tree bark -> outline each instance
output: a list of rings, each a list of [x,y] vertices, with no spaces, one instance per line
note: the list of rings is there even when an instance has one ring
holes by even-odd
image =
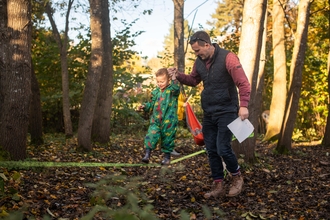
[[[273,38],[273,48],[274,76],[272,92],[272,98],[270,108],[270,113],[269,120],[266,133],[264,140],[269,140],[280,132],[284,114],[286,101],[287,92],[286,71],[286,59],[285,36],[284,23],[285,15],[283,5],[285,2],[285,0],[277,0],[273,2],[273,10],[272,14],[273,20],[273,30],[272,34]]]
[[[36,146],[43,144],[42,123],[42,113],[40,97],[40,91],[37,79],[34,72],[32,61],[31,62],[31,89],[32,93],[30,111],[29,129],[31,137],[31,144],[34,145],[38,145]]]
[[[307,45],[307,37],[309,21],[310,11],[310,4],[309,0],[301,0],[299,3],[298,15],[297,26],[297,31],[295,35],[295,39],[292,59],[290,71],[290,81],[287,100],[286,104],[284,117],[276,149],[280,153],[285,153],[292,150],[292,136],[293,132],[299,104],[300,93],[302,84],[302,74],[305,57],[305,53]]]
[[[257,84],[255,99],[255,104],[256,114],[258,115],[259,123],[258,127],[260,128],[260,131],[262,131],[262,126],[261,126],[264,122],[260,123],[260,116],[262,111],[263,111],[262,107],[264,86],[264,80],[266,60],[266,54],[267,34],[267,19],[268,21],[267,11],[264,13],[266,13],[264,19],[264,25],[262,41],[262,46],[260,55],[259,68]],[[263,133],[264,135],[265,129],[264,128],[262,135]],[[256,130],[255,133],[257,133]]]
[[[63,41],[54,20],[53,15],[53,10],[49,2],[47,2],[45,10],[51,24],[54,37],[58,45],[60,52],[61,65],[62,79],[62,90],[63,98],[62,96],[63,104],[63,111],[64,125],[66,137],[71,137],[73,134],[71,116],[70,109],[71,103],[70,105],[69,87],[69,83],[68,62],[67,58],[68,46],[68,39],[69,21],[69,17],[72,5],[74,0],[68,0],[68,7],[66,15],[65,30],[63,36]]]
[[[259,116],[258,107],[255,99],[257,92],[258,82],[259,64],[262,44],[262,40],[264,25],[266,11],[267,1],[265,0],[246,0],[244,4],[243,15],[243,20],[241,38],[239,50],[239,54],[238,55],[241,61],[243,67],[251,84],[251,96],[249,106],[249,119],[256,129],[258,125],[258,114]],[[245,155],[245,159],[249,162],[253,162],[255,158],[254,154],[256,139],[256,135],[253,137],[249,138],[243,142],[239,145],[237,141],[233,141],[233,148],[236,154],[241,154]]]
[[[94,141],[101,143],[105,143],[109,142],[110,138],[110,131],[111,127],[110,124],[112,107],[113,81],[113,71],[112,48],[112,44],[110,30],[109,5],[108,0],[102,0],[102,27],[103,49],[103,61],[102,73],[100,82],[100,86],[97,103],[94,116],[92,130],[92,136]]]
[[[0,2],[1,13],[0,18],[0,24],[2,24],[0,31],[0,107],[0,145],[5,151],[9,152],[10,159],[17,160],[22,160],[26,158],[26,145],[29,119],[31,90],[31,2],[26,0],[9,0]]]
[[[176,66],[180,72],[184,72],[185,67],[185,63],[184,42],[184,16],[183,18],[184,12],[184,0],[173,0],[174,6],[174,66]]]
[[[90,15],[91,37],[92,44],[91,45],[91,59],[84,92],[78,125],[78,149],[85,151],[91,151],[92,149],[91,142],[92,126],[94,114],[96,106],[97,98],[98,93],[103,62],[103,52],[102,29],[102,0],[90,0]]]
[[[329,97],[330,93],[330,45],[327,46],[329,46],[328,59],[327,67],[328,77],[328,112],[327,120],[326,125],[325,132],[323,136],[322,144],[328,147],[330,147],[330,101]],[[328,32],[328,36],[330,40],[330,14],[329,12],[328,22],[329,20],[328,28],[329,28]],[[328,0],[328,5],[330,5],[330,0]]]
[[[323,137],[322,144],[328,147],[330,147],[330,100],[328,100],[328,113],[326,125],[325,131]],[[329,49],[328,58],[328,68],[327,66],[328,74],[328,94],[330,94],[330,72],[329,68],[330,62],[330,51]]]

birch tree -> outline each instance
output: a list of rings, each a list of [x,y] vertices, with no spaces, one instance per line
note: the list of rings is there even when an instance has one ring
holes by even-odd
[[[307,45],[307,37],[309,21],[310,13],[310,0],[300,0],[299,5],[298,11],[297,30],[295,36],[294,46],[291,64],[290,71],[290,78],[288,90],[288,95],[286,103],[285,112],[283,121],[276,149],[279,153],[286,153],[292,149],[292,136],[293,132],[298,109],[299,105],[299,101],[302,83],[302,78],[303,68],[305,57],[305,53]]]
[[[267,11],[266,14],[264,18],[265,19],[264,24],[261,52],[260,54],[259,69],[257,83],[256,93],[255,98],[255,104],[257,111],[257,115],[261,115],[260,114],[262,110],[263,95],[264,85],[265,72],[266,60],[266,54],[267,34],[267,19],[268,21]],[[261,131],[262,129],[262,123],[259,123],[259,127]]]
[[[247,0],[244,2],[242,30],[238,57],[239,55],[240,60],[251,85],[251,96],[249,106],[249,112],[250,114],[249,119],[256,129],[258,125],[258,117],[260,109],[255,101],[255,97],[257,93],[260,58],[265,17],[267,4],[267,0]],[[256,136],[243,141],[239,147],[238,142],[233,142],[233,147],[236,154],[244,154],[246,159],[249,161],[254,161],[254,152],[256,140]]]
[[[280,131],[284,114],[286,98],[287,93],[286,70],[286,59],[285,36],[284,24],[285,16],[284,9],[283,4],[284,6],[286,0],[274,0],[273,3],[272,17],[273,25],[272,29],[273,51],[274,73],[274,77],[272,91],[272,96],[270,108],[270,115],[264,140],[268,140],[278,134]]]

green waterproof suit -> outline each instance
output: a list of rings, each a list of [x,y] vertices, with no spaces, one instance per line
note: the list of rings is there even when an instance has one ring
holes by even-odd
[[[173,81],[162,91],[159,87],[152,91],[151,96],[151,100],[144,104],[144,111],[149,112],[153,111],[150,120],[150,125],[144,141],[145,148],[152,150],[156,148],[159,138],[161,141],[161,148],[162,152],[166,153],[170,153],[173,151],[175,144],[174,142],[177,129],[178,121],[177,108],[178,110],[178,97],[180,93],[180,89],[179,85],[177,81]]]

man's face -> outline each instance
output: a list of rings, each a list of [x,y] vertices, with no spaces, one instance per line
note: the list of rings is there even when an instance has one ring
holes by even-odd
[[[212,50],[210,48],[210,44],[206,43],[205,44],[204,46],[200,46],[197,41],[195,43],[191,44],[191,47],[194,52],[196,56],[198,56],[203,60],[204,60],[208,59],[211,55]]]

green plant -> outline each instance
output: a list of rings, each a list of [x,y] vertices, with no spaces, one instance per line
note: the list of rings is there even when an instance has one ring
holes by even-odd
[[[0,172],[0,194],[2,198],[5,202],[6,199],[13,201],[13,203],[20,202],[21,198],[18,192],[19,185],[21,184],[21,175],[19,172],[15,171],[8,172],[6,168],[2,168],[2,172]],[[7,210],[7,206],[4,205],[0,207],[0,217],[3,217],[8,216]],[[8,203],[9,206],[12,203]]]
[[[148,203],[148,199],[143,193],[138,190],[141,182],[139,177],[135,177],[130,179],[123,175],[118,174],[108,176],[96,183],[90,184],[86,184],[90,187],[95,189],[91,196],[91,204],[95,206],[92,209],[82,220],[87,220],[92,219],[97,213],[101,213],[105,218],[118,219],[145,219],[147,220],[158,219],[154,213],[152,212],[153,206]]]

